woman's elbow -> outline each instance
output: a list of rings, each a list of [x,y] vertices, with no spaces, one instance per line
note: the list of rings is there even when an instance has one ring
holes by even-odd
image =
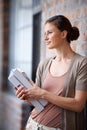
[[[76,108],[75,111],[75,112],[79,113],[83,111],[84,107],[82,106],[80,106]]]

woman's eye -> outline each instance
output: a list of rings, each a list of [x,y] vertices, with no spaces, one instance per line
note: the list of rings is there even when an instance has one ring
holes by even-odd
[[[44,36],[48,35],[54,32],[50,31],[46,33],[44,33]]]
[[[52,33],[50,30],[49,33]]]

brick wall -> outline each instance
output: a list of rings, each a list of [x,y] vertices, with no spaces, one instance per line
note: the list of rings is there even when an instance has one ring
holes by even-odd
[[[2,90],[6,91],[5,90],[7,89],[6,85],[7,87],[7,83],[8,79],[7,80],[8,72],[8,68],[9,56],[8,58],[9,54],[9,48],[8,50],[9,46],[9,29],[10,15],[9,16],[10,12],[10,0],[2,0],[3,4],[3,54],[2,59],[3,65],[2,69],[3,67],[2,78]]]
[[[57,15],[61,14],[67,16],[70,20],[72,24],[73,25],[78,27],[80,31],[80,36],[78,40],[73,42],[72,41],[71,47],[72,45],[73,50],[83,55],[87,55],[87,42],[86,44],[87,40],[87,0],[42,0],[42,31],[44,31],[43,29],[44,27],[44,23],[46,19],[52,16],[57,14]],[[54,54],[55,53],[51,51],[53,50],[47,50],[44,42],[43,36],[43,32],[42,32],[42,36],[41,53],[41,59],[43,59],[47,56],[50,56]]]
[[[9,18],[10,11],[9,13],[10,9],[10,0],[0,0],[0,130],[24,130],[25,125],[26,125],[27,120],[29,116],[29,112],[31,111],[31,107],[27,104],[26,104],[23,102],[19,100],[14,96],[9,94],[10,93],[6,93],[2,92],[3,91],[1,90],[6,91],[7,89],[7,84],[8,78],[7,80],[8,74],[8,68],[9,56],[8,58],[9,52],[9,26],[10,22],[9,24],[10,16]],[[1,86],[1,79],[3,79],[2,84]],[[2,70],[2,66],[3,68],[3,73],[1,72]],[[2,40],[1,42],[1,38],[4,38]],[[3,64],[1,67],[1,63]],[[3,19],[3,24],[2,22]],[[3,52],[3,56],[2,54]],[[2,90],[1,89],[2,86]],[[3,37],[2,36],[3,34]]]
[[[26,104],[18,99],[14,96],[8,95],[10,94],[2,93],[0,95],[0,130],[24,130],[27,120],[29,116],[29,113],[31,110],[30,106],[27,104]]]
[[[3,45],[2,47],[3,39],[3,12],[2,8],[3,10],[3,5],[2,0],[0,0],[0,91],[1,89],[2,76],[2,51]]]
[[[49,57],[55,54],[54,51],[50,50],[47,49],[44,41],[44,23],[46,20],[48,18],[54,15],[64,15],[69,18],[73,26],[77,26],[78,27],[80,32],[80,36],[78,40],[72,42],[71,45],[72,49],[76,52],[82,55],[86,55],[87,57],[87,0],[42,0],[42,26],[41,43],[41,60],[42,60],[47,57]],[[86,125],[86,130],[87,128],[87,103],[86,105],[85,117],[86,119],[85,123]]]

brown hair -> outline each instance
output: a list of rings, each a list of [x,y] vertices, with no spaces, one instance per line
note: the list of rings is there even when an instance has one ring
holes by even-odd
[[[56,27],[61,31],[67,30],[65,31],[69,32],[67,33],[67,37],[66,38],[69,43],[74,40],[78,39],[79,35],[80,35],[79,30],[77,27],[72,27],[72,26],[69,20],[67,20],[69,19],[62,15],[57,15],[55,16],[54,16],[50,18],[47,20],[46,20],[45,24],[48,23],[49,23],[53,22]]]

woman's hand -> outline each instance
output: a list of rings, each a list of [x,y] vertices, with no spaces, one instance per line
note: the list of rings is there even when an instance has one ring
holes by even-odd
[[[25,90],[24,99],[27,100],[31,100],[29,99],[33,100],[42,98],[42,96],[45,90],[42,89],[34,84],[32,88],[28,89]]]
[[[26,88],[23,86],[17,87],[19,88],[15,87],[14,88],[16,91],[16,95],[18,98],[27,102],[30,103],[30,101],[37,99],[39,99],[43,97],[43,94],[45,90],[42,89],[36,85],[37,84],[32,83],[32,88],[28,89],[24,89]]]
[[[23,98],[25,91],[26,90],[24,86],[20,85],[22,86],[16,87],[14,87],[15,91],[16,91],[16,95],[19,99],[23,100]]]
[[[21,87],[16,88],[18,87],[14,87],[14,88],[16,92],[16,96],[21,100],[22,100],[32,106],[31,101],[30,103],[30,99],[26,100],[24,98],[25,94],[25,90],[26,90],[24,86],[19,86]]]

